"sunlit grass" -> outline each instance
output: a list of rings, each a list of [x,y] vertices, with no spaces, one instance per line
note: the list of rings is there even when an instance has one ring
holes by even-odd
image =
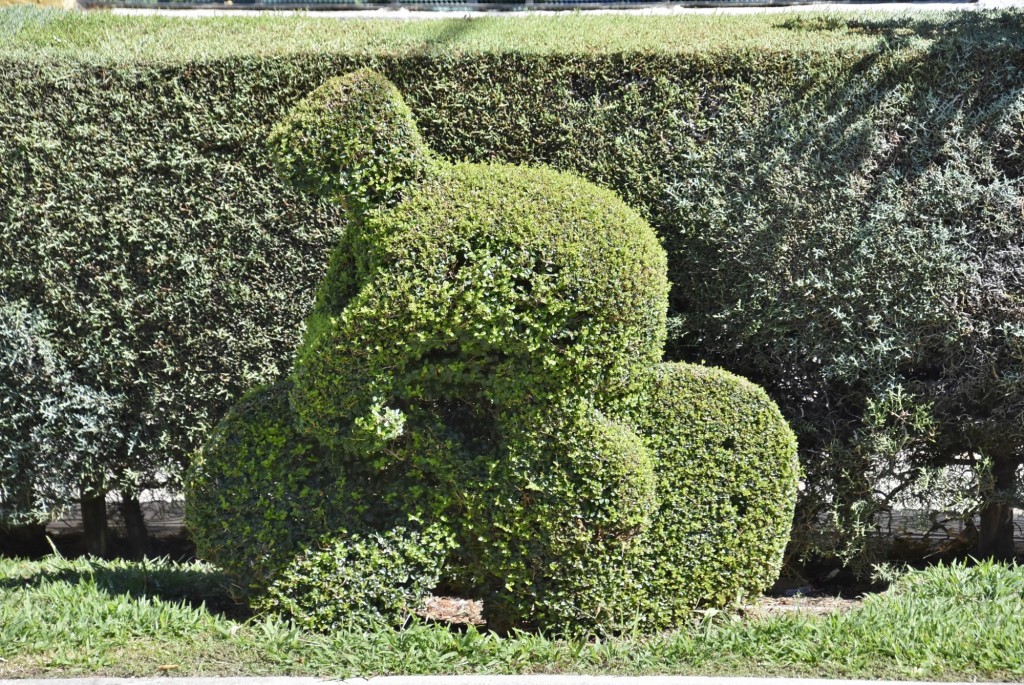
[[[268,616],[239,620],[224,578],[208,564],[70,560],[53,558],[38,562],[0,561],[0,676],[61,675],[145,676],[167,671],[182,675],[296,674],[346,677],[390,674],[574,672],[624,674],[730,674],[876,678],[1021,680],[1024,668],[1024,572],[1023,568],[993,565],[938,567],[902,577],[887,594],[868,597],[859,609],[827,616],[789,615],[758,619],[730,617],[698,618],[682,630],[655,636],[624,636],[607,640],[569,640],[526,634],[503,637],[473,629],[457,632],[441,626],[416,624],[403,631],[341,632],[330,635],[309,634]]]

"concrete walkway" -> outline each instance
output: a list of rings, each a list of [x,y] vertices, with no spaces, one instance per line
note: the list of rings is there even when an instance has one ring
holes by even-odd
[[[1024,7],[1024,0],[979,0],[975,2],[909,2],[887,3],[845,3],[811,2],[800,4],[761,7],[745,6],[711,7],[690,7],[671,5],[630,9],[586,9],[585,14],[617,14],[647,16],[676,16],[698,14],[766,14],[800,12],[886,12],[895,13],[925,11],[971,11],[1016,8]],[[558,14],[557,6],[547,10],[514,10],[494,12],[467,10],[414,10],[389,8],[353,10],[278,10],[240,5],[235,9],[204,9],[200,8],[180,9],[120,8],[109,10],[116,15],[156,15],[197,18],[223,16],[256,16],[270,12],[277,16],[302,15],[321,18],[354,19],[376,18],[405,20],[466,18],[483,16],[516,17]],[[561,10],[572,10],[570,5]]]
[[[333,681],[350,685],[852,685],[909,685],[904,682],[852,680],[716,677],[648,676],[641,677],[552,675],[499,676],[399,676]],[[172,680],[174,685],[323,685],[326,681],[314,678],[268,677],[228,677],[222,678],[161,677],[157,678],[92,678],[0,680],[0,685],[172,685],[167,681]],[[914,685],[934,685],[921,682]]]

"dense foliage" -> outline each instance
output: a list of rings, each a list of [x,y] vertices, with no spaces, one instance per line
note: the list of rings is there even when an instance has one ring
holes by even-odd
[[[795,440],[764,392],[727,373],[701,385],[701,372],[684,366],[656,367],[663,354],[668,286],[665,256],[650,226],[611,192],[569,174],[538,168],[432,161],[399,94],[384,78],[367,69],[330,81],[299,103],[275,130],[271,145],[286,176],[350,206],[353,214],[318,293],[292,373],[287,403],[282,389],[263,390],[224,420],[190,472],[188,520],[203,556],[222,564],[261,595],[259,601],[320,630],[376,621],[401,624],[423,595],[442,579],[482,598],[491,629],[618,630],[632,624],[657,629],[678,624],[695,605],[723,603],[767,588],[779,570],[796,491]],[[258,559],[287,559],[304,536],[307,548],[287,568],[239,566],[240,555],[253,548]],[[325,509],[342,513],[341,527],[319,513]]]
[[[265,587],[267,579],[292,559],[300,549],[318,537],[317,531],[338,528],[344,521],[340,511],[344,488],[344,472],[324,454],[313,440],[304,439],[293,428],[288,400],[289,384],[281,383],[252,390],[222,419],[192,463],[186,496],[188,522],[195,523],[190,529],[196,545],[233,577],[241,599],[251,592],[253,586]]]
[[[613,189],[651,222],[669,253],[671,355],[682,360],[714,362],[764,385],[797,430],[806,478],[793,551],[853,554],[895,493],[921,492],[921,506],[931,506],[931,467],[957,461],[975,473],[964,511],[987,501],[1005,552],[1005,512],[1019,494],[1020,301],[1021,89],[1024,85],[1024,19],[1020,13],[963,13],[909,17],[564,18],[518,22],[354,23],[343,33],[333,23],[307,19],[196,22],[10,11],[0,13],[0,254],[0,294],[29,306],[54,324],[54,344],[83,383],[126,398],[117,431],[132,437],[123,460],[145,474],[152,459],[182,461],[240,392],[286,369],[328,249],[341,232],[334,204],[302,203],[275,179],[263,142],[288,106],[331,76],[370,64],[389,76],[406,95],[426,142],[445,159],[549,164]]]
[[[974,27],[954,26],[919,56],[889,53],[834,83],[817,83],[757,125],[730,126],[721,145],[696,155],[694,172],[675,183],[673,222],[682,241],[674,263],[675,309],[683,317],[676,349],[682,354],[699,354],[764,383],[797,428],[808,474],[807,513],[829,514],[840,531],[869,527],[889,498],[908,490],[929,468],[956,465],[975,469],[974,500],[983,500],[979,554],[1013,557],[1012,505],[1023,502],[1018,469],[1024,459],[1024,236],[1021,140],[1024,133],[1024,53],[989,45],[978,54],[969,49]],[[1006,22],[979,20],[994,42]],[[916,506],[933,506],[926,489]],[[836,536],[840,553],[851,540]],[[829,547],[823,535],[811,544]]]
[[[47,512],[61,509],[94,492],[111,486],[107,479],[130,478],[130,474],[106,472],[98,457],[111,449],[110,441],[117,435],[118,398],[100,390],[76,382],[71,368],[51,340],[55,333],[50,323],[20,302],[0,302],[0,526],[45,521]]]

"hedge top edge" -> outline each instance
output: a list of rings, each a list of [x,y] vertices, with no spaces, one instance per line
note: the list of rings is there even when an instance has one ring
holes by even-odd
[[[642,16],[590,16],[574,13],[548,17],[490,17],[417,21],[320,19],[307,16],[246,16],[200,20],[160,16],[118,16],[106,13],[73,13],[27,7],[0,9],[0,59],[72,59],[87,63],[132,62],[166,63],[256,56],[269,58],[312,53],[366,55],[439,55],[455,53],[590,54],[652,53],[657,54],[689,54],[730,52],[801,53],[885,51],[896,38],[900,46],[928,46],[938,27],[957,22],[962,13],[921,12],[917,14],[867,13],[854,16],[812,12],[776,15],[646,17]],[[1023,42],[1009,31],[1003,40]],[[1009,11],[1002,16],[1018,15]]]

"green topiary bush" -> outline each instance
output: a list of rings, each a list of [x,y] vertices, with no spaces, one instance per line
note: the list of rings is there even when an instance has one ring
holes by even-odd
[[[392,421],[406,421],[418,412],[416,406],[432,407],[443,396],[493,402],[493,413],[524,411],[536,398],[572,392],[608,403],[635,390],[640,370],[661,358],[667,285],[664,274],[664,254],[647,224],[612,194],[569,175],[542,169],[467,164],[441,165],[395,209],[369,216],[339,248],[318,296],[294,370],[293,406],[305,431],[359,454],[377,447],[369,433],[389,430],[379,423],[379,398],[402,397]],[[352,299],[337,297],[339,265],[355,264]]]
[[[612,631],[639,624],[654,629],[678,623],[686,609],[762,590],[777,572],[795,497],[795,442],[777,409],[750,384],[725,374],[657,366],[663,354],[668,289],[665,254],[648,223],[612,192],[555,170],[502,165],[450,164],[433,158],[421,143],[398,92],[382,78],[364,70],[329,82],[296,107],[270,137],[278,167],[302,186],[344,201],[352,211],[349,231],[334,252],[287,384],[255,396],[229,415],[202,452],[190,485],[190,518],[200,553],[234,571],[251,535],[263,565],[258,577],[244,568],[249,584],[265,591],[265,604],[318,629],[368,621],[402,622],[435,573],[484,599],[490,627]],[[284,541],[279,551],[263,547],[275,535]],[[306,545],[286,569],[280,563]],[[224,547],[228,526],[236,536]]]
[[[342,524],[344,474],[335,462],[329,459],[314,441],[294,431],[288,403],[289,382],[280,383],[251,390],[216,427],[204,447],[193,457],[186,484],[186,517],[193,539],[204,556],[217,562],[236,581],[240,596],[247,596],[253,589],[264,590],[271,579],[302,547]]]
[[[638,430],[655,456],[658,506],[644,549],[644,577],[648,590],[643,612],[657,625],[677,624],[692,609],[694,597],[719,605],[763,591],[778,575],[792,515],[794,488],[799,469],[793,457],[797,442],[775,404],[759,386],[724,370],[679,363],[659,364],[637,417]]]
[[[444,529],[416,530],[394,528],[381,532],[349,535],[343,531],[325,539],[295,558],[275,579],[257,605],[261,609],[275,612],[310,630],[325,632],[348,628],[369,629],[382,626],[399,627],[407,624],[415,611],[423,608],[424,597],[438,584],[444,561],[452,545],[452,539]]]

